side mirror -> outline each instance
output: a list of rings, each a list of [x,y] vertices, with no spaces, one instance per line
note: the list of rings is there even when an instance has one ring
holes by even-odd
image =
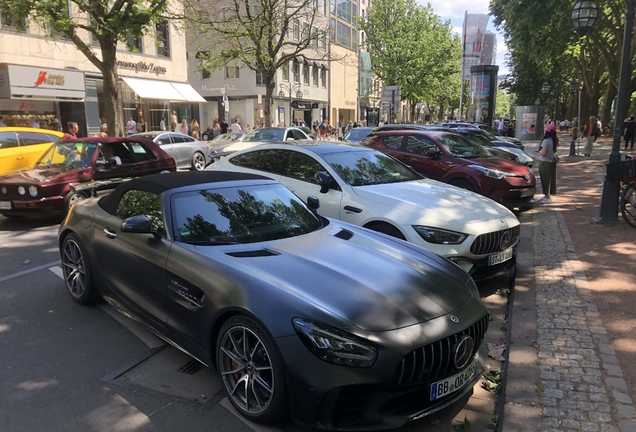
[[[431,149],[426,152],[426,156],[433,158],[438,158],[440,154],[439,150],[435,149]]]
[[[317,197],[313,196],[308,196],[307,200],[307,204],[308,208],[314,212],[315,212],[319,209],[320,205],[319,199]]]
[[[155,232],[152,228],[152,223],[146,215],[142,215],[140,216],[134,216],[126,219],[122,221],[121,226],[121,231],[124,232],[135,233],[154,234]]]
[[[320,193],[326,194],[330,189],[330,186],[331,176],[327,173],[323,171],[319,171],[315,174],[315,178],[318,183],[321,186]]]
[[[294,138],[292,137],[288,137],[286,141],[294,141]]]

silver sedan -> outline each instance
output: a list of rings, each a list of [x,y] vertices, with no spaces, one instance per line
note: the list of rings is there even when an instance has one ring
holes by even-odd
[[[132,135],[146,138],[151,140],[157,144],[165,151],[174,157],[178,169],[202,170],[210,163],[209,152],[207,149],[206,144],[187,135],[173,132],[156,131]]]

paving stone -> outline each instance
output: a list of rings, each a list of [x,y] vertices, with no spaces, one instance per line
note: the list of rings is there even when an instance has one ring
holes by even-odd
[[[624,404],[632,405],[632,401],[630,397],[626,394],[618,391],[617,390],[613,390],[612,394],[614,398],[618,402]]]
[[[609,364],[618,365],[618,360],[616,356],[612,355],[602,354],[601,357],[603,361],[605,364]]]
[[[600,343],[599,346],[599,351],[603,354],[615,355],[615,351],[611,344]]]
[[[627,387],[625,380],[621,378],[607,378],[605,381],[606,385],[609,387],[625,391]]]
[[[629,405],[619,404],[616,406],[618,417],[621,419],[636,419],[636,410],[633,406]]]

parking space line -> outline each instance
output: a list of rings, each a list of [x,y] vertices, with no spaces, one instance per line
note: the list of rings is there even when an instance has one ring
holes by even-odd
[[[136,336],[150,348],[155,348],[164,345],[163,341],[148,331],[142,326],[131,319],[126,317],[117,311],[111,305],[104,303],[99,303],[99,307],[105,312],[125,327],[129,331]],[[48,269],[63,280],[64,278],[62,268],[58,266],[53,266]]]
[[[53,262],[36,267],[16,273],[2,277],[0,278],[0,282],[4,282],[4,281],[19,277],[34,272],[51,267],[52,266],[58,265],[62,262],[58,260],[58,261]]]

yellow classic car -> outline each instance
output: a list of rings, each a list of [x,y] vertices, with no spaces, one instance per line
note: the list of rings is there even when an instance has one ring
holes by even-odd
[[[42,154],[55,142],[59,141],[64,134],[60,132],[52,130],[21,127],[0,127],[0,175],[19,169],[33,166]]]

